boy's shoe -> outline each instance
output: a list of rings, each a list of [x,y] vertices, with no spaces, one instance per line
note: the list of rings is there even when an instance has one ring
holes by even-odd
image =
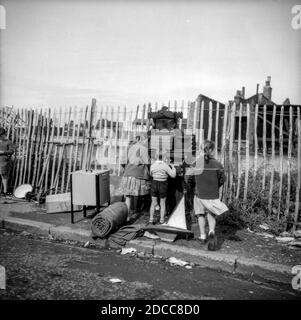
[[[211,231],[210,233],[209,231],[208,240],[208,250],[211,251],[216,251],[218,248],[217,238],[214,232],[215,231]]]
[[[149,221],[146,225],[148,226],[149,225],[154,225],[154,221]]]

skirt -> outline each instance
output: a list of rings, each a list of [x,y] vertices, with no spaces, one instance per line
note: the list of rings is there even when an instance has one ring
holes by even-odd
[[[5,178],[7,178],[9,171],[9,162],[4,159],[1,159],[0,157],[0,174]]]
[[[213,214],[217,216],[222,214],[228,211],[229,210],[227,206],[221,201],[218,199],[201,199],[196,196],[194,198],[194,207],[195,215],[204,215],[206,211],[206,210]]]
[[[121,180],[121,184],[120,187],[121,193],[127,196],[141,196],[146,195],[150,193],[151,182],[147,180],[139,179],[129,176],[123,176]]]

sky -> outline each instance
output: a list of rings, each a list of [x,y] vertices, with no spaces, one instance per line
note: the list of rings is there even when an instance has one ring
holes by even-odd
[[[292,29],[292,6],[301,4],[301,0],[275,1],[271,0],[261,1],[188,1],[98,1],[82,0],[72,1],[0,0],[6,11],[6,29],[0,30],[1,53],[0,58],[0,104],[19,107],[55,107],[84,106],[91,103],[91,98],[96,98],[98,104],[113,106],[117,105],[130,107],[149,102],[164,103],[169,100],[194,100],[201,93],[224,103],[233,98],[236,91],[245,85],[247,97],[256,93],[256,84],[260,83],[260,93],[267,76],[271,76],[272,100],[280,104],[289,96],[292,104],[301,104],[301,30]]]

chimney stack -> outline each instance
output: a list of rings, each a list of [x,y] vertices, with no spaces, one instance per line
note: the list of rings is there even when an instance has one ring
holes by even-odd
[[[265,81],[265,86],[263,88],[263,92],[264,96],[266,96],[270,101],[272,97],[272,87],[270,85],[271,80],[271,76],[268,76],[266,82]]]
[[[241,92],[242,98],[245,99],[245,88],[243,85]]]

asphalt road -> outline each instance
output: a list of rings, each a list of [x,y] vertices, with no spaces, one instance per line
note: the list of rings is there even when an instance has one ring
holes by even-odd
[[[28,234],[13,233],[2,229],[0,233],[0,264],[6,268],[6,290],[0,290],[0,300],[15,299],[55,299],[63,299],[130,300],[135,299],[144,300],[179,299],[183,300],[190,299],[285,299],[301,299],[301,294],[293,290],[289,286],[276,284],[250,281],[234,275],[198,267],[187,269],[185,267],[173,266],[159,258],[147,257],[136,257],[128,255],[122,255],[115,250],[104,250],[89,248],[85,248],[45,238],[41,238]],[[122,282],[115,282],[111,279],[118,279]]]

